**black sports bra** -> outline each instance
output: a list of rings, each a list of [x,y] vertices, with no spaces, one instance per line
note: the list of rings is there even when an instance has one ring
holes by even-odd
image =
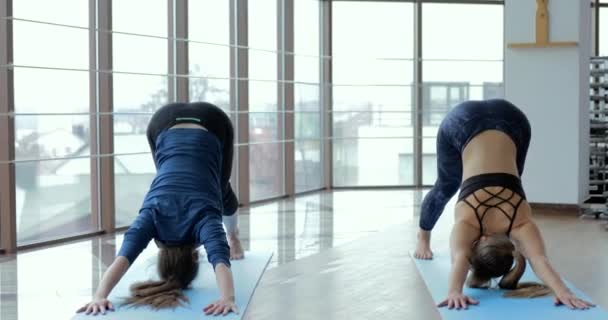
[[[519,206],[526,198],[521,182],[520,177],[505,173],[492,173],[488,174],[484,174],[471,177],[462,183],[458,201],[463,201],[474,210],[480,226],[480,234],[483,234],[483,226],[482,222],[489,209],[495,208],[501,211],[510,221],[507,233],[509,235],[513,226]],[[481,189],[491,197],[481,202],[475,193]],[[512,217],[499,206],[506,203],[510,204],[514,209]],[[493,193],[487,190],[486,187],[503,187],[498,193]],[[472,194],[478,204],[475,206],[466,199]],[[516,203],[510,202],[517,193],[521,197]],[[510,197],[501,196],[507,189],[511,191]],[[499,199],[495,204],[487,204],[494,199]]]

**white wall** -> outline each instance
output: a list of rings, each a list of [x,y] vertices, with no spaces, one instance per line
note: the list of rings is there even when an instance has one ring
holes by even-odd
[[[579,140],[579,204],[587,200],[589,193],[589,139],[590,125],[589,108],[590,104],[589,95],[590,91],[589,87],[590,81],[589,65],[590,61],[589,57],[593,54],[594,41],[593,30],[593,12],[590,8],[590,0],[581,1],[582,5],[581,10],[579,28],[579,37],[581,43],[585,44],[581,49],[579,56],[579,62],[581,66],[579,87],[581,93],[579,97],[580,101],[579,116],[581,120],[578,122],[581,135],[581,140]]]
[[[532,139],[523,177],[524,186],[529,202],[567,204],[580,204],[588,196],[588,158],[589,120],[588,113],[589,57],[591,53],[591,15],[590,0],[551,0],[549,3],[550,41],[578,41],[579,46],[571,48],[513,49],[505,47],[505,97],[522,109],[529,118],[532,128]],[[516,42],[533,42],[535,38],[535,22],[536,0],[505,0],[505,44]]]

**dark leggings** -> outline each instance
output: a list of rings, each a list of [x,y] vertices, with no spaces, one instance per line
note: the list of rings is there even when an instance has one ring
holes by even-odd
[[[523,174],[525,160],[531,137],[531,129],[527,118],[523,112],[508,101],[500,99],[482,101],[468,101],[455,106],[446,116],[440,125],[437,137],[437,179],[433,187],[425,197],[421,206],[419,225],[422,230],[431,230],[437,222],[447,203],[458,190],[462,182],[462,159],[461,155],[468,142],[477,135],[487,130],[498,130],[508,135],[513,141],[517,149],[516,163],[519,175]]]
[[[213,104],[202,102],[195,103],[174,103],[163,106],[155,113],[151,119],[147,129],[147,138],[154,157],[156,149],[156,139],[161,132],[178,124],[187,123],[191,123],[201,125],[217,137],[222,145],[222,164],[221,181],[223,200],[223,214],[227,216],[233,215],[236,211],[238,207],[238,200],[231,187],[230,182],[232,167],[234,145],[234,130],[230,118],[219,108]]]

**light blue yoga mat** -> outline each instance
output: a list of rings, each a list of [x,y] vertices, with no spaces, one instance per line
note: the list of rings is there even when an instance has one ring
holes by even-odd
[[[185,291],[190,303],[175,309],[167,309],[156,311],[147,307],[132,308],[120,306],[122,298],[129,296],[129,286],[134,282],[152,279],[158,279],[156,265],[156,255],[149,255],[145,257],[140,256],[114,289],[109,298],[116,308],[116,311],[96,316],[80,314],[75,315],[72,319],[77,320],[90,319],[111,320],[115,319],[126,320],[145,319],[149,320],[198,319],[220,319],[217,317],[205,316],[202,309],[219,298],[219,291],[216,284],[215,276],[210,265],[204,257],[199,258],[201,262],[198,276],[192,283],[193,288]],[[227,320],[240,319],[244,314],[255,289],[272,255],[271,253],[261,253],[245,252],[245,260],[233,261],[231,267],[234,279],[236,292],[236,300],[240,315],[232,314],[219,318]]]
[[[465,288],[464,293],[480,302],[478,306],[471,306],[466,310],[449,309],[445,307],[438,309],[444,320],[458,320],[462,319],[471,320],[514,320],[541,320],[545,319],[556,320],[587,320],[608,319],[608,313],[597,306],[587,310],[571,310],[564,306],[555,307],[553,300],[554,296],[550,296],[531,299],[502,298],[503,290],[493,289],[479,289]],[[414,258],[417,268],[425,282],[436,305],[447,297],[448,287],[448,281],[451,264],[450,259],[447,253],[436,253],[433,260],[419,260]],[[521,281],[541,282],[528,266]],[[580,298],[592,302],[590,298],[567,282],[568,287]]]

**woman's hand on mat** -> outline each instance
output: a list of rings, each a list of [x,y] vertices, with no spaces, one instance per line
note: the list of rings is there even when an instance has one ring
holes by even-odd
[[[456,293],[450,293],[447,299],[438,304],[438,307],[448,307],[449,310],[455,308],[459,310],[461,309],[468,309],[468,305],[475,305],[479,304],[479,302],[463,294],[463,293],[458,292]]]
[[[231,312],[234,312],[235,314],[239,314],[239,312],[235,302],[234,298],[230,298],[228,299],[221,299],[209,305],[203,309],[206,315],[212,315],[216,316],[221,314],[222,315],[226,315]]]
[[[114,311],[114,308],[111,302],[105,298],[94,298],[93,301],[78,309],[77,313],[85,312],[88,316],[90,314],[94,315],[101,314],[105,314],[107,310]]]
[[[556,294],[554,301],[556,306],[564,305],[571,309],[587,309],[595,306],[594,304],[578,298],[572,293],[568,291],[560,294]]]

